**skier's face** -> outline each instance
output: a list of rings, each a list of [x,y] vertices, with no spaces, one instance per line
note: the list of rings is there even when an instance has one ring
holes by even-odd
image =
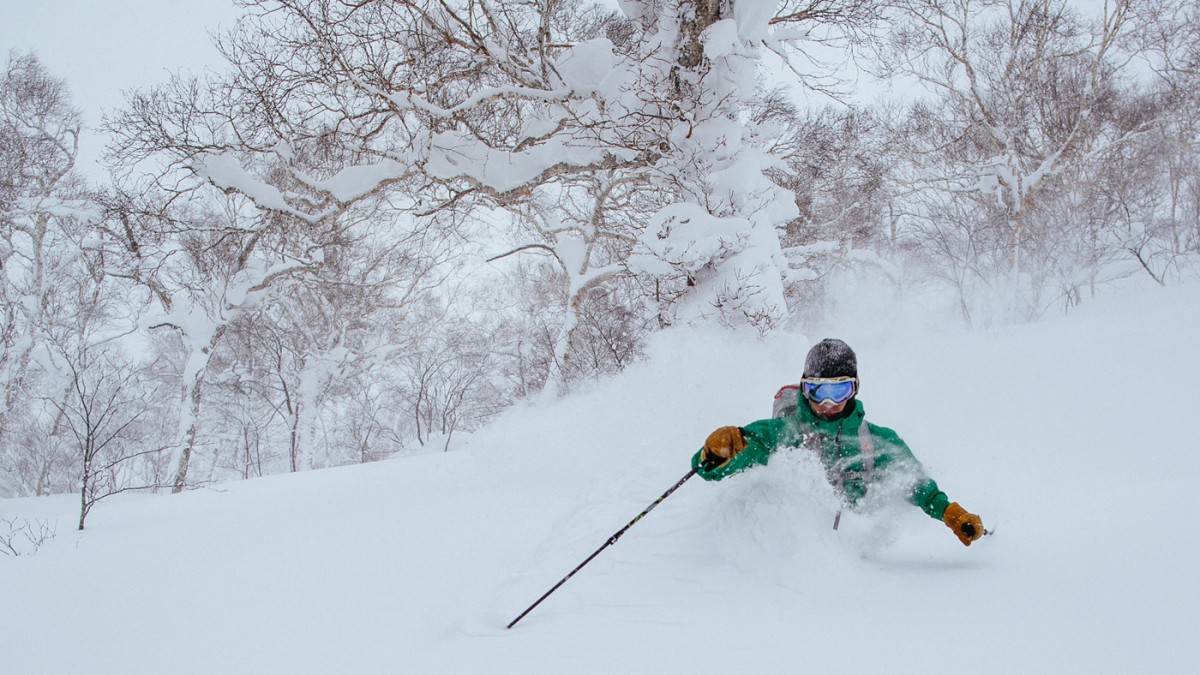
[[[821,418],[828,419],[842,413],[850,401],[844,401],[840,403],[833,403],[833,401],[827,399],[818,404],[810,400],[808,403],[815,414]]]

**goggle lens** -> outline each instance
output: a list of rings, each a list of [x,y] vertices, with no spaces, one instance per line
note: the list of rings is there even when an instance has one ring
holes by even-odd
[[[854,396],[856,391],[856,379],[848,379],[833,381],[802,381],[801,386],[804,396],[811,401],[818,403],[828,400],[836,404],[844,403]]]

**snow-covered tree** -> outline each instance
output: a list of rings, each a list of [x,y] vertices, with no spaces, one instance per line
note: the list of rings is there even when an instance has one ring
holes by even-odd
[[[96,347],[75,353],[63,352],[61,356],[70,375],[70,391],[62,402],[54,401],[73,449],[79,468],[80,515],[77,529],[84,530],[87,517],[99,501],[123,492],[165,487],[153,478],[161,474],[156,464],[165,447],[158,444],[165,439],[153,417],[162,413],[163,401],[154,383],[145,377],[152,370],[139,368],[137,363],[128,360],[118,345],[113,348]]]
[[[263,0],[246,4],[251,13],[219,43],[234,73],[210,81],[177,79],[172,85],[137,97],[116,128],[125,157],[166,156],[165,188],[202,182],[247,196],[257,207],[319,227],[367,199],[420,218],[447,217],[496,223],[494,261],[513,253],[538,251],[556,261],[565,292],[561,326],[556,331],[547,386],[556,386],[573,355],[583,303],[591,292],[634,275],[655,279],[656,294],[635,301],[654,305],[661,323],[714,318],[723,323],[750,323],[765,331],[789,316],[784,285],[808,280],[791,272],[779,242],[781,231],[798,216],[795,196],[774,178],[788,163],[775,153],[782,120],[755,118],[750,113],[760,95],[758,62],[783,57],[813,90],[827,86],[825,74],[797,61],[817,41],[825,49],[878,18],[874,3],[827,0],[752,3],[681,0],[630,0],[613,9],[548,0],[529,3],[405,1],[344,4],[313,0]]]
[[[1116,148],[1150,129],[1153,119],[1118,114],[1118,101],[1131,92],[1130,63],[1134,40],[1147,25],[1142,12],[1152,0],[1109,0],[1088,13],[1063,0],[911,0],[899,4],[905,23],[894,33],[885,73],[916,78],[928,92],[897,132],[907,156],[905,209],[919,241],[928,241],[941,260],[940,271],[960,289],[965,313],[970,316],[967,298],[977,296],[982,288],[996,288],[1008,319],[1030,318],[1043,312],[1047,273],[1063,261],[1061,243],[1080,240],[1069,228],[1075,224],[1050,217],[1065,200],[1079,199],[1078,185],[1069,181],[1095,173]]]
[[[69,378],[51,345],[65,345],[72,353],[87,349],[90,343],[103,337],[109,310],[104,257],[94,226],[101,213],[75,170],[81,124],[79,113],[72,107],[65,84],[48,73],[35,56],[12,53],[0,78],[0,467],[13,484],[0,477],[0,490],[41,495],[71,483],[75,466],[68,451],[55,440],[60,420],[54,409],[69,395]]]

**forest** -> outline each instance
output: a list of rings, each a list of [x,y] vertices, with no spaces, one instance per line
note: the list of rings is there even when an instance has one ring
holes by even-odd
[[[766,333],[803,330],[834,304],[865,301],[844,288],[896,295],[929,294],[974,329],[1032,322],[1085,304],[1104,286],[1134,278],[1165,287],[1196,279],[1200,260],[1200,6],[1187,0],[781,0],[629,0],[592,4],[547,0],[241,0],[242,19],[216,38],[225,68],[134,91],[103,122],[107,181],[85,178],[77,165],[82,121],[67,83],[29,53],[7,53],[0,94],[0,497],[78,493],[81,530],[94,505],[124,491],[170,492],[247,478],[379,460],[424,448],[441,449],[523,399],[561,396],[639,360],[649,335],[681,324]]]

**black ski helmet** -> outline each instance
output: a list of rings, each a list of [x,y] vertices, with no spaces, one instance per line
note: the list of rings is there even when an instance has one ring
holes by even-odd
[[[813,346],[808,353],[805,362],[803,378],[818,378],[857,377],[857,360],[854,351],[844,342],[840,340],[827,338]]]

